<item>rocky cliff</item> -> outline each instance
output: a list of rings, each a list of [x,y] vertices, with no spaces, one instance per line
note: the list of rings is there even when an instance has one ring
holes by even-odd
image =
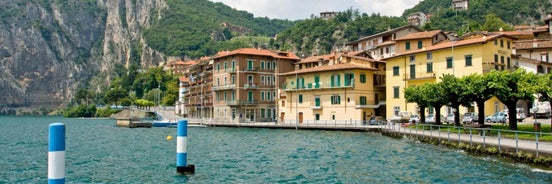
[[[113,66],[117,64],[127,65],[132,61],[144,66],[157,65],[165,61],[165,56],[148,47],[141,35],[141,30],[148,27],[152,20],[163,18],[161,11],[167,8],[165,0],[91,0],[69,1],[29,0],[2,0],[0,4],[0,109],[8,107],[55,108],[69,101],[78,87],[88,84],[92,79],[100,91],[100,85],[106,85],[113,73]]]

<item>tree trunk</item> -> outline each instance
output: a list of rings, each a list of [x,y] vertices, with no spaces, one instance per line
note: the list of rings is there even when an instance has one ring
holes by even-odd
[[[480,125],[484,125],[485,121],[485,105],[484,105],[486,100],[479,100],[481,101],[476,101],[478,108],[478,124]]]
[[[507,105],[508,111],[509,129],[512,130],[517,130],[517,118],[516,116],[517,112],[516,108],[517,100],[513,101],[509,101],[505,103],[506,107]]]
[[[460,126],[460,117],[459,106],[461,105],[457,104],[453,104],[452,106],[455,110],[454,111],[454,118],[455,126]]]
[[[440,125],[442,124],[441,121],[442,121],[441,118],[441,113],[440,108],[441,110],[442,105],[440,106],[435,106],[435,121],[436,125]]]
[[[419,121],[423,124],[425,124],[425,116],[426,118],[425,112],[425,108],[427,107],[420,106],[420,118],[419,116],[420,120]]]

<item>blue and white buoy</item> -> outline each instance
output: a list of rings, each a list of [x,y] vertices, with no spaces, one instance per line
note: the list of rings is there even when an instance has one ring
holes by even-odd
[[[194,174],[195,172],[195,166],[193,165],[187,165],[187,151],[186,153],[187,145],[187,124],[188,124],[187,120],[180,120],[178,121],[177,136],[177,152],[176,159],[177,173],[182,174]]]
[[[62,123],[53,123],[49,125],[49,129],[48,162],[48,184],[61,184],[65,183],[65,125]]]

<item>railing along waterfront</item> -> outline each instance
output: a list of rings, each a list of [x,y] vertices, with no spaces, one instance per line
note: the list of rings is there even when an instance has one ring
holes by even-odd
[[[396,124],[390,123],[385,125],[384,130],[407,134],[411,137],[427,137],[436,138],[439,142],[444,141],[448,143],[454,142],[460,144],[463,142],[472,146],[477,145],[481,145],[484,149],[488,146],[496,146],[498,152],[502,152],[506,149],[515,149],[514,153],[519,154],[523,151],[526,152],[534,152],[537,157],[543,153],[550,155],[552,155],[552,142],[546,141],[542,141],[542,137],[552,137],[552,133],[547,133],[540,131],[521,131],[486,128],[481,128],[462,126],[453,126],[424,124],[416,124],[412,125],[408,124]],[[532,137],[529,139],[522,139],[519,137]]]

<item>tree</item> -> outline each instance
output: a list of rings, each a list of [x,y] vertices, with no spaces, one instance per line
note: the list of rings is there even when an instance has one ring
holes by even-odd
[[[507,30],[511,30],[513,29],[512,26],[511,26],[507,24],[499,17],[494,14],[487,14],[485,17],[485,22],[483,26],[483,30],[488,31],[499,31],[500,29]]]
[[[503,71],[498,71],[494,70],[487,74],[488,80],[488,87],[493,93],[503,104],[507,106],[508,110],[509,130],[517,130],[516,105],[519,100],[527,99],[531,99],[533,98],[532,94],[534,94],[534,84],[537,80],[536,76],[532,73],[528,73],[523,69],[518,69],[513,72]]]
[[[441,78],[442,82],[441,83],[441,87],[445,88],[444,89],[446,101],[450,103],[450,106],[454,108],[455,109],[454,114],[454,118],[455,126],[460,126],[460,117],[459,106],[461,105],[466,106],[470,106],[471,102],[469,98],[462,98],[462,90],[463,92],[465,86],[463,86],[461,81],[456,77],[454,75],[448,74],[444,74]]]
[[[90,91],[83,88],[79,88],[75,95],[75,100],[76,100],[80,103],[82,103],[82,101],[85,101],[86,106],[88,106],[90,101],[95,98],[96,95],[95,94],[93,91]]]
[[[116,87],[118,88],[114,88],[108,91],[105,96],[105,101],[109,103],[113,103],[117,106],[118,106],[120,101],[124,98],[128,96],[128,92],[124,89],[120,87]]]
[[[436,124],[441,124],[441,114],[440,110],[442,106],[443,106],[447,103],[446,101],[447,99],[445,95],[445,88],[443,88],[442,83],[430,83],[426,84],[423,85],[427,85],[426,86],[425,90],[423,90],[425,93],[428,104],[435,108],[435,114]]]
[[[485,115],[484,111],[485,107],[485,101],[486,101],[493,97],[492,91],[487,88],[487,78],[483,76],[476,74],[470,74],[472,75],[464,76],[461,80],[462,85],[462,89],[461,97],[468,101],[472,102],[476,102],[478,109],[478,113],[479,125],[484,125],[484,121]]]
[[[425,123],[425,108],[429,107],[430,106],[428,101],[426,98],[426,91],[427,87],[426,85],[423,85],[419,86],[413,86],[405,88],[404,96],[407,102],[410,103],[415,103],[419,106],[420,110],[420,119],[421,123]]]

